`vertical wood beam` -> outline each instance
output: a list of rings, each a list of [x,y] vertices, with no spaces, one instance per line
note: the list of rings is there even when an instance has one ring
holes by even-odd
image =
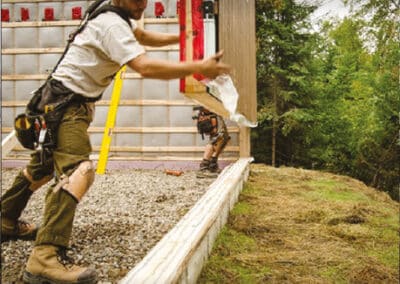
[[[219,40],[219,47],[224,50],[224,54],[223,61],[231,65],[233,69],[231,76],[239,94],[238,111],[243,114],[251,121],[256,121],[257,111],[256,71],[256,46],[255,23],[255,0],[219,0],[219,26],[218,30]],[[240,145],[240,157],[246,157],[250,156],[250,130],[241,128],[239,137]]]

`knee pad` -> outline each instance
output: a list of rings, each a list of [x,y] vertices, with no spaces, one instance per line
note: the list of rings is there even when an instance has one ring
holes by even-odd
[[[50,181],[53,177],[52,175],[45,176],[42,178],[38,180],[34,180],[32,176],[31,176],[26,168],[23,170],[23,174],[28,181],[30,182],[29,189],[33,192],[35,191],[45,184]]]
[[[231,138],[228,134],[224,132],[225,133],[220,133],[212,142],[213,147],[214,145],[214,149],[216,149],[220,152],[224,149]]]
[[[55,186],[53,191],[57,192],[60,188],[68,193],[78,202],[80,201],[89,188],[93,183],[95,175],[93,163],[90,161],[85,161],[80,163],[78,167],[74,170],[70,176],[62,175],[58,184]]]

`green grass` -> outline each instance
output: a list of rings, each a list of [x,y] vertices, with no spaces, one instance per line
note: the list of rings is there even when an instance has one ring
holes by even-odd
[[[224,227],[216,241],[213,250],[218,253],[213,257],[210,258],[206,267],[203,272],[203,278],[207,278],[207,283],[224,283],[228,279],[234,280],[234,283],[257,283],[272,271],[267,267],[258,263],[250,263],[245,260],[247,254],[257,252],[258,248],[254,239],[234,230]],[[200,278],[198,283],[204,283]]]
[[[303,196],[309,199],[314,200],[337,201],[367,201],[368,197],[362,193],[349,190],[345,190],[347,189],[347,185],[333,180],[322,179],[320,180],[316,180],[307,182],[306,185],[312,188],[312,191],[303,192]]]
[[[377,247],[368,248],[367,254],[374,257],[379,260],[382,264],[387,265],[395,269],[398,269],[400,259],[399,258],[399,245],[400,240],[399,233],[399,219],[398,212],[393,212],[393,210],[391,215],[384,217],[374,217],[369,220],[370,225],[373,236],[381,245],[377,245]]]
[[[250,211],[251,207],[249,203],[244,201],[242,201],[237,203],[231,212],[232,215],[241,215],[250,213]]]
[[[343,284],[348,283],[348,282],[345,275],[344,268],[340,266],[328,266],[321,271],[320,276],[326,280],[332,283],[339,284]],[[348,267],[347,263],[346,266],[347,267]]]
[[[220,251],[227,255],[235,254],[247,251],[247,252],[251,251],[255,251],[257,248],[255,240],[253,238],[249,237],[244,234],[228,228],[224,227],[221,232],[214,246],[215,249]]]
[[[388,266],[394,269],[398,269],[399,267],[399,246],[397,245],[393,245],[391,246],[379,249],[372,249],[367,251],[367,255],[374,257],[385,266]]]
[[[231,213],[231,217],[214,244],[213,251],[203,270],[198,283],[283,283],[321,283],[367,283],[398,283],[399,249],[399,226],[398,205],[381,196],[378,191],[376,195],[355,183],[351,183],[328,177],[316,172],[309,172],[305,178],[298,179],[299,174],[296,170],[288,169],[279,170],[263,167],[265,172],[253,176],[245,185],[238,202]],[[304,265],[281,265],[280,260],[291,262]],[[346,217],[359,217],[360,223],[351,223],[353,219]],[[337,223],[329,222],[337,218]],[[257,166],[258,174],[261,167]],[[311,246],[316,249],[306,249]]]

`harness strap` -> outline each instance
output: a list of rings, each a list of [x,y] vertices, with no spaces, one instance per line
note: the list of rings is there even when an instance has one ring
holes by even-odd
[[[58,66],[61,62],[65,56],[71,44],[74,40],[77,35],[83,31],[87,24],[89,20],[91,20],[95,18],[99,15],[106,12],[110,11],[115,13],[119,15],[122,19],[126,21],[131,28],[132,26],[130,19],[130,15],[127,11],[122,8],[110,5],[111,4],[106,4],[102,6],[100,5],[109,0],[97,0],[89,6],[84,15],[83,19],[78,27],[75,31],[71,33],[67,42],[67,45],[63,53],[55,66],[52,71],[49,75],[46,80],[47,81],[51,79],[52,75],[56,70]],[[41,88],[38,90],[41,90],[42,86]],[[94,101],[96,100],[91,100]]]

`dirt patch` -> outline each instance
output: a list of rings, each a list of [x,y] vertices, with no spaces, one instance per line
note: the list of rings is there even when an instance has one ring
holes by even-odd
[[[398,278],[394,277],[387,268],[382,266],[378,264],[368,264],[364,267],[358,267],[351,272],[349,276],[349,282],[354,284],[359,283],[398,283]]]

